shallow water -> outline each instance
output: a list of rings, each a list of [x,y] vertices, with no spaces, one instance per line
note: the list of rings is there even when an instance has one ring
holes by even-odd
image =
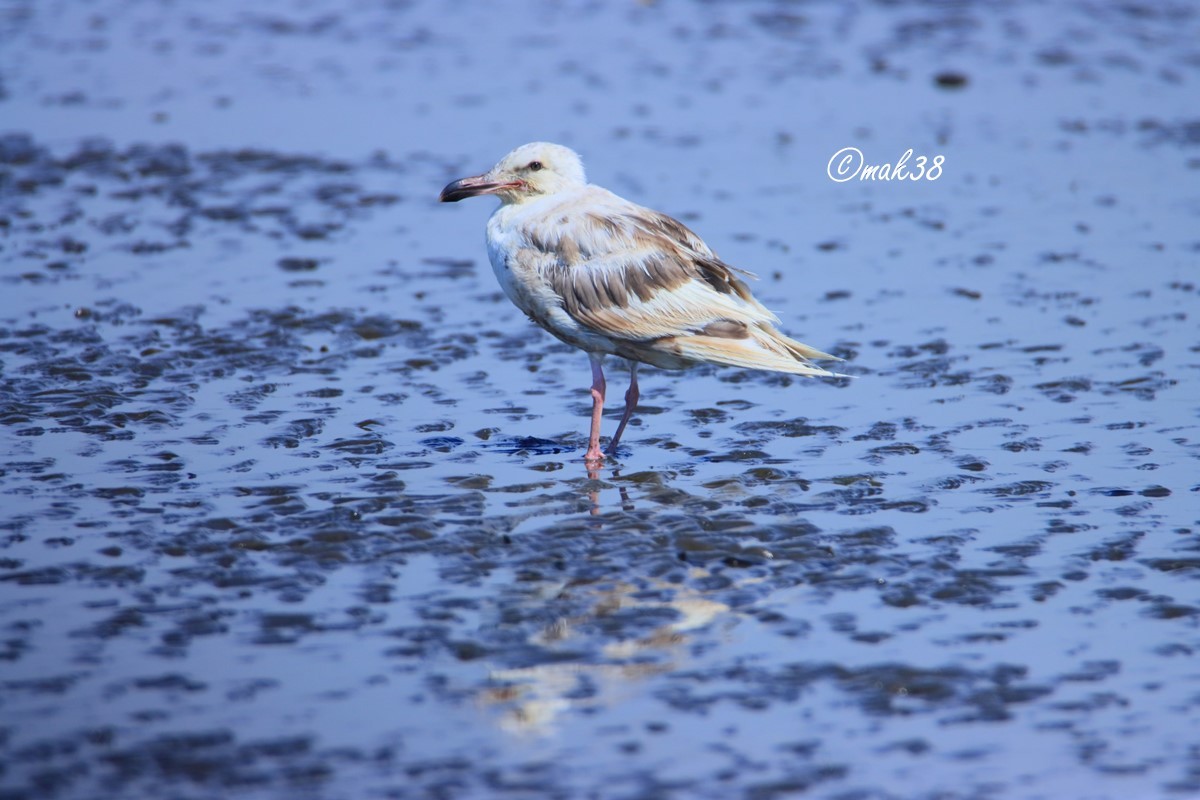
[[[1200,393],[1197,12],[1188,5],[744,4],[538,5],[513,15],[482,4],[204,4],[10,3],[0,13],[0,797],[1182,797],[1200,795],[1200,591]],[[819,382],[737,370],[645,371],[642,402],[618,459],[591,476],[582,465],[589,405],[587,358],[534,328],[499,294],[482,246],[489,201],[438,206],[437,190],[530,139],[560,140],[584,153],[592,180],[688,221],[726,260],[760,274],[755,290],[797,338],[845,357],[850,380]],[[853,144],[877,164],[913,151],[946,158],[938,181],[833,183],[825,174],[831,154]]]

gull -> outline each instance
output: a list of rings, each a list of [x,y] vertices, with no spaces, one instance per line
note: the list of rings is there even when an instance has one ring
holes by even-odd
[[[613,456],[639,398],[637,367],[642,363],[670,370],[706,363],[811,376],[844,377],[811,364],[810,359],[841,360],[783,335],[775,326],[780,319],[754,298],[739,275],[754,276],[725,263],[694,233],[677,220],[588,183],[580,156],[566,146],[536,141],[514,149],[486,173],[453,181],[443,189],[438,200],[449,203],[480,195],[496,195],[501,204],[486,224],[489,259],[505,295],[533,321],[561,340],[588,353],[593,376],[591,429],[585,461],[594,464],[604,461],[599,441],[606,386],[602,365],[608,354],[625,358],[630,364],[630,384],[625,396],[625,410],[607,451]]]

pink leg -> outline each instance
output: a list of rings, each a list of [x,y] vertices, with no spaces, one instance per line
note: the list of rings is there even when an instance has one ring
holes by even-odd
[[[606,384],[602,369],[603,354],[588,354],[591,361],[593,380],[591,391],[593,402],[593,407],[588,451],[585,455],[585,462],[594,463],[603,461],[603,455],[600,449],[599,442],[602,412],[605,398]]]
[[[637,363],[630,360],[630,384],[625,396],[625,409],[615,435],[610,444],[608,450],[609,455],[615,455],[619,441],[636,406],[640,396],[637,381]]]

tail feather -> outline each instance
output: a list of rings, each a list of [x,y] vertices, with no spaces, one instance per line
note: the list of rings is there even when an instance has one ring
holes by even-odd
[[[824,352],[812,347],[779,334],[778,337],[780,341],[788,350],[798,358],[807,359],[839,361],[844,360],[839,357]]]
[[[690,360],[753,369],[768,370],[800,375],[828,377],[850,377],[810,364],[808,359],[842,360],[787,337],[772,328],[754,326],[745,338],[730,338],[700,334],[672,339],[672,349],[679,355]]]

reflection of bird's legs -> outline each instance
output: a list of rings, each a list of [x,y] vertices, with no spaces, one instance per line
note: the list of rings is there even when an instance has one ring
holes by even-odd
[[[593,400],[593,405],[589,445],[585,458],[585,462],[603,462],[603,456],[599,445],[600,427],[606,388],[606,384],[602,369],[603,353],[589,353],[593,377],[591,392]]]
[[[634,504],[633,504],[626,486],[622,485],[619,488],[622,510],[629,512],[634,510]]]
[[[600,499],[600,491],[596,488],[592,488],[588,493],[588,498],[591,504],[590,509],[590,514],[596,516],[601,514]],[[598,481],[601,463],[597,462],[585,462],[585,466],[589,481]]]
[[[630,360],[630,384],[625,396],[625,409],[615,435],[611,441],[608,450],[609,455],[615,455],[619,441],[634,410],[639,399],[639,393],[637,381],[637,373],[638,363]]]

